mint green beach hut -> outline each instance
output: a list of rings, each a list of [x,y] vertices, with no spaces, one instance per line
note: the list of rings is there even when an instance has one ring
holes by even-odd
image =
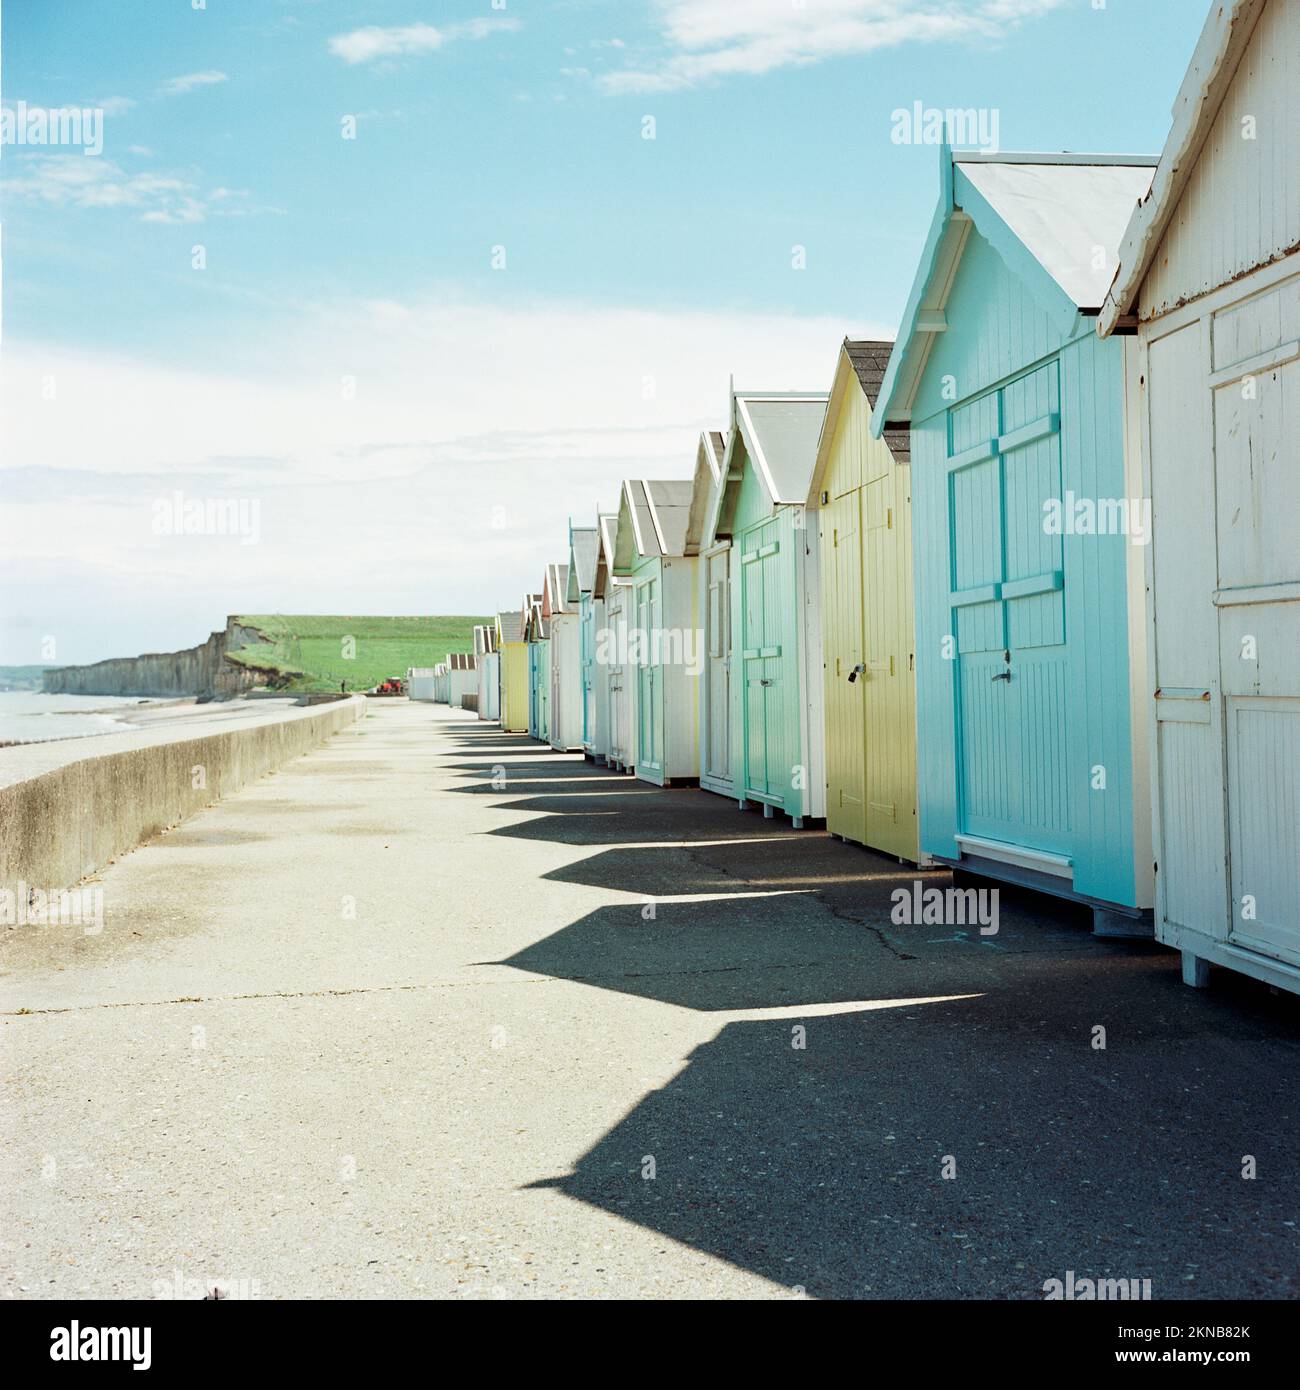
[[[799,829],[807,818],[825,816],[824,725],[817,529],[805,525],[805,507],[827,400],[826,393],[733,392],[725,455],[700,547],[705,554],[717,556],[719,581],[725,574],[732,617],[727,636],[731,709],[730,793],[744,807],[756,802],[768,817],[784,811]],[[708,784],[717,790],[727,789],[726,779],[714,776]],[[707,486],[707,470],[697,470],[701,486]],[[729,555],[719,548],[729,541]]]

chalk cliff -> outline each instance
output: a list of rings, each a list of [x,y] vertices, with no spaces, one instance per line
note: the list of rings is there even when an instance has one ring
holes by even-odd
[[[230,617],[225,628],[214,632],[204,644],[177,652],[148,654],[130,658],[115,658],[88,665],[53,668],[43,672],[44,689],[47,693],[128,696],[231,696],[256,686],[272,684],[275,673],[244,666],[227,658],[228,652],[266,640],[260,632]]]

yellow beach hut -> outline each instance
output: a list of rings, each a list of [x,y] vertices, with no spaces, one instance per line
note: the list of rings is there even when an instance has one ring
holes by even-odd
[[[806,505],[818,525],[825,678],[827,829],[836,836],[915,863],[920,859],[917,816],[916,715],[909,442],[908,431],[888,431],[881,440],[871,437],[870,421],[893,345],[891,341],[845,341],[840,349]]]
[[[500,686],[499,697],[500,723],[504,731],[522,733],[528,730],[529,696],[528,650],[525,640],[523,610],[515,610],[498,613],[496,627],[496,644],[499,655]]]

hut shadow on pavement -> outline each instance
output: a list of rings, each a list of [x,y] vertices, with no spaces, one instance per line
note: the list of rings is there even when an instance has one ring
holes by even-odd
[[[997,935],[949,925],[894,925],[889,916],[895,891],[919,883],[946,887],[951,878],[749,813],[705,792],[654,789],[609,773],[612,792],[591,789],[592,766],[571,758],[508,786],[510,808],[546,813],[491,833],[593,848],[547,878],[626,892],[629,901],[600,908],[508,958],[510,967],[712,1015],[718,1026],[666,1085],[643,1096],[571,1171],[534,1182],[770,1280],[775,1286],[821,1298],[1042,1298],[1044,1280],[1079,1277],[1151,1280],[1153,1298],[1283,1298],[1297,1295],[1295,1104],[1300,1082],[1300,1020],[1295,1001],[1219,971],[1210,995],[1184,988],[1175,955],[1152,944],[1097,940],[1085,909],[1003,886]],[[1254,1155],[1258,1177],[1242,1179],[1242,1155]]]
[[[887,948],[855,924],[839,921],[818,909],[805,893],[760,896],[734,896],[656,903],[652,920],[642,915],[650,909],[637,902],[603,907],[499,963],[539,975],[570,980],[699,1011],[736,1010],[860,1000],[879,988],[881,959]]]
[[[562,797],[581,798],[595,798],[633,794],[628,786],[598,778],[583,784],[573,778],[557,778],[548,775],[544,764],[527,770],[526,775],[512,775],[508,789],[522,797],[554,799]],[[452,787],[453,792],[502,796],[502,790],[492,788],[490,783],[480,783]],[[638,794],[645,795],[657,794],[657,789],[643,786]],[[503,803],[503,807],[528,805],[523,801]],[[484,771],[481,767],[465,770]]]
[[[1043,1298],[1043,1281],[1067,1275],[1151,1280],[1154,1299],[1294,1297],[1297,1164],[1291,1118],[1271,1094],[1233,1086],[1237,1038],[1205,1050],[1203,1007],[1170,977],[1153,1014],[1144,978],[1137,993],[1112,976],[1104,999],[1088,963],[1076,958],[1044,992],[893,1005],[819,1016],[731,1021],[692,1053],[672,1082],[648,1095],[581,1159],[572,1173],[532,1185],[550,1188],[792,1289],[820,1298]],[[1296,1043],[1238,1019],[1258,1067],[1296,1094]],[[1241,1155],[1256,1155],[1259,1178],[1242,1181]],[[1109,1048],[1093,1049],[1091,1029],[1109,1023]]]

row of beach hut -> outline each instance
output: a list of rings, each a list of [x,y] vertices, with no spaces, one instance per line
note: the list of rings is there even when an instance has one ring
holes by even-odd
[[[702,433],[687,477],[624,480],[616,506],[569,528],[567,551],[520,602],[477,635],[480,717],[658,785],[689,783],[799,826],[821,818],[833,834],[902,860],[1044,891],[1088,905],[1101,934],[1150,934],[1183,952],[1184,978],[1202,985],[1211,962],[1300,990],[1300,140],[1300,2],[1225,0],[1213,6],[1176,104],[1169,143],[1161,156],[943,153],[939,197],[897,341],[844,341],[825,391],[731,391],[726,429]]]
[[[475,653],[449,653],[444,661],[432,667],[407,669],[405,680],[407,697],[415,701],[441,703],[472,710],[481,709],[480,696],[479,655]],[[475,629],[477,643],[479,629]]]

